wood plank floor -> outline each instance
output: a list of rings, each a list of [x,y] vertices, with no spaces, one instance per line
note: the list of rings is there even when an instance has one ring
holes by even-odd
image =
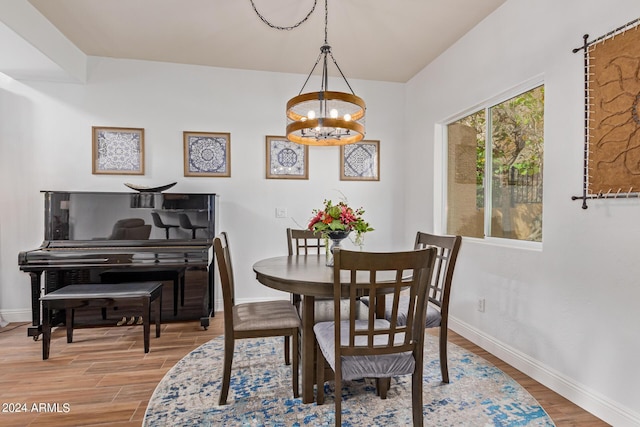
[[[27,324],[11,324],[0,331],[0,426],[141,426],[147,404],[157,384],[174,364],[196,347],[223,333],[222,314],[213,317],[209,329],[204,331],[197,320],[163,324],[161,338],[151,337],[150,352],[145,355],[143,351],[142,326],[129,326],[74,329],[74,342],[67,345],[64,327],[55,329],[52,335],[50,360],[42,361],[42,343],[26,336]],[[450,341],[488,360],[524,386],[542,405],[558,427],[571,426],[592,427],[608,425],[455,333],[450,333]],[[23,409],[26,404],[26,412],[16,412]]]

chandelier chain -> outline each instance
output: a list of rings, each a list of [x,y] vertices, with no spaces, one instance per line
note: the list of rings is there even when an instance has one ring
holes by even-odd
[[[279,30],[284,30],[288,31],[296,28],[306,21],[307,21],[310,16],[314,11],[317,4],[317,0],[314,0],[314,3],[311,9],[304,18],[295,24],[290,26],[278,26],[273,24],[266,19],[258,10],[254,2],[254,0],[250,0],[252,6],[254,10],[260,19],[266,24],[270,27]],[[325,2],[325,42],[326,40],[326,0]]]
[[[325,39],[324,41],[325,45],[328,45],[328,0],[325,0],[325,26],[324,31],[325,35]]]

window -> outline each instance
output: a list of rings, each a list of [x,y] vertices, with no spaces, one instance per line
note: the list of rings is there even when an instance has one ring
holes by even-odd
[[[446,180],[447,208],[447,233],[479,238],[490,237],[538,242],[542,242],[543,146],[544,86],[539,86],[497,104],[489,105],[446,126],[448,163]]]

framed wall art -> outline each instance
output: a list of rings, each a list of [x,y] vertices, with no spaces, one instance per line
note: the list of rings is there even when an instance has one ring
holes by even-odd
[[[99,174],[144,175],[144,129],[138,128],[100,127],[94,126],[92,129],[92,174]]]
[[[379,162],[380,142],[372,140],[364,140],[357,143],[340,146],[340,180],[347,181],[352,180],[379,181],[380,169]]]
[[[266,136],[266,179],[308,179],[308,155],[309,151],[308,146],[291,142],[286,137],[278,136]]]
[[[230,151],[230,133],[191,132],[183,131],[184,147],[184,176],[203,177],[231,177]]]

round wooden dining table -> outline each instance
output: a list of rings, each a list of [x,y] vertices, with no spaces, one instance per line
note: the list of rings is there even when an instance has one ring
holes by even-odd
[[[333,268],[325,265],[325,254],[320,255],[301,255],[283,256],[265,259],[257,262],[253,265],[257,280],[264,285],[271,288],[290,293],[295,293],[303,296],[302,301],[301,320],[302,324],[301,339],[301,352],[302,360],[301,367],[302,397],[303,403],[314,403],[314,367],[315,341],[313,329],[315,313],[315,297],[333,297]]]
[[[302,314],[301,318],[302,328],[301,336],[302,340],[301,354],[302,358],[301,368],[302,394],[303,403],[314,403],[315,368],[314,370],[315,340],[313,329],[315,314],[315,297],[333,297],[334,269],[325,265],[325,254],[320,255],[297,255],[273,257],[256,262],[253,266],[258,281],[268,287],[285,292],[302,295]],[[344,297],[348,297],[347,288],[348,290],[349,275],[348,271],[343,271],[341,279],[344,288],[342,293]],[[368,279],[368,275],[364,273],[356,279],[362,278],[363,282]],[[377,309],[384,312],[383,305]]]

